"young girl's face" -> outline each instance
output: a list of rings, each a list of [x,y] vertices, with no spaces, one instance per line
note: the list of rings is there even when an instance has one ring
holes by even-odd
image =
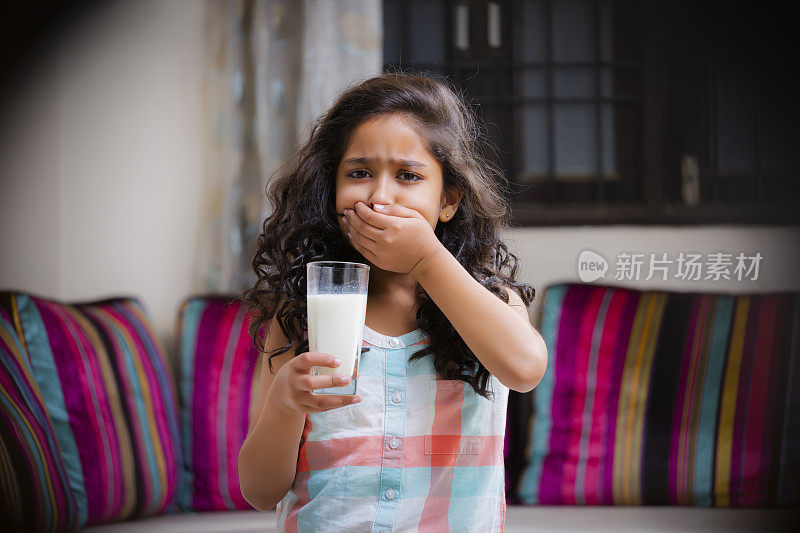
[[[443,176],[441,165],[428,149],[423,140],[407,122],[401,114],[380,115],[363,123],[355,129],[337,170],[336,183],[336,212],[341,215],[345,208],[353,209],[359,200],[374,210],[374,204],[397,204],[418,211],[434,229],[438,221],[450,219],[456,208],[442,200]],[[340,229],[345,233],[345,228],[342,218],[338,217]]]

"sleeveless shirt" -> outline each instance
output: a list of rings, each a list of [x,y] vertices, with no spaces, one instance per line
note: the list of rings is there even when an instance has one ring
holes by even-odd
[[[411,362],[409,357],[430,343],[430,337],[420,329],[395,337],[386,336],[365,326],[362,346],[370,348],[360,355],[357,392],[362,398],[362,402],[318,413],[307,413],[303,430],[293,485],[278,505],[278,529],[287,532],[398,532],[421,531],[495,532],[503,530],[506,509],[503,452],[508,394],[508,388],[492,375],[488,387],[494,394],[491,400],[480,396],[465,381],[441,379],[433,365],[433,353]]]

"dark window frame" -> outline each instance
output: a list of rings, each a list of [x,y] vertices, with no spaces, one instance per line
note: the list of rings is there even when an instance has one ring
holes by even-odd
[[[552,193],[555,189],[553,141],[548,142],[550,198],[549,202],[533,202],[513,196],[509,200],[513,226],[596,225],[634,224],[651,225],[745,224],[792,225],[800,223],[800,209],[788,203],[757,202],[725,203],[716,202],[716,187],[713,198],[702,198],[698,205],[689,205],[670,197],[668,186],[681,180],[680,174],[675,174],[675,165],[665,165],[672,148],[668,134],[669,89],[671,64],[666,48],[671,37],[668,25],[669,11],[667,0],[649,1],[641,13],[642,53],[641,61],[640,146],[634,154],[639,157],[637,175],[632,186],[641,188],[635,195],[640,199],[629,202],[604,202],[602,173],[598,172],[590,186],[594,200],[590,202],[553,203]],[[520,17],[507,17],[508,6],[520,13],[522,0],[497,0],[502,6],[503,36],[501,49],[490,49],[486,43],[486,1],[472,0],[444,0],[444,17],[445,61],[439,64],[405,63],[398,65],[405,70],[426,72],[437,69],[458,83],[463,77],[462,68],[491,68],[503,73],[513,92],[512,110],[520,103],[514,84],[514,71],[521,72],[522,64],[512,56],[514,35],[521,30],[511,26],[521,24]],[[460,57],[453,44],[453,9],[456,4],[468,5],[470,10],[469,25],[471,47],[478,46],[478,60]],[[512,171],[521,168],[520,151],[513,148],[521,145],[520,121],[510,121],[513,128],[510,154]],[[410,19],[411,1],[400,1],[403,14],[401,22],[402,50],[410,51],[407,24]],[[553,133],[552,98],[549,102],[548,132]],[[703,169],[704,186],[709,183],[716,184],[716,180]],[[384,71],[395,68],[390,58],[385,58]],[[484,98],[479,102],[482,107],[495,103]],[[547,83],[547,97],[551,96],[551,83]],[[545,67],[552,71],[553,64],[549,62]],[[597,167],[602,169],[599,157]]]

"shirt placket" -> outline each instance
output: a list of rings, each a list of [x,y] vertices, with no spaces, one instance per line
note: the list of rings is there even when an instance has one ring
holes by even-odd
[[[402,340],[394,337],[385,337],[381,343],[384,350],[385,392],[384,442],[382,448],[380,483],[378,505],[372,529],[373,533],[387,533],[391,531],[397,515],[398,506],[402,495],[403,439],[405,432],[406,400],[406,347]]]

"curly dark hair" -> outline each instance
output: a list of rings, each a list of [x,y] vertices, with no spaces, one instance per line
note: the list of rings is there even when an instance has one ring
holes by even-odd
[[[532,286],[516,281],[518,259],[500,239],[500,232],[509,222],[509,210],[503,194],[507,185],[504,174],[487,156],[487,150],[497,150],[486,138],[481,122],[458,90],[446,80],[440,81],[421,75],[392,72],[368,79],[345,90],[329,110],[314,122],[308,139],[289,162],[275,173],[266,190],[273,212],[265,219],[252,265],[258,278],[254,285],[239,294],[252,318],[249,331],[259,352],[264,353],[265,348],[258,335],[275,315],[289,343],[268,355],[269,368],[272,372],[272,359],[295,346],[295,356],[309,350],[308,340],[300,342],[307,327],[306,286],[307,262],[325,260],[364,262],[364,258],[350,244],[341,232],[336,218],[335,201],[336,171],[354,130],[362,123],[379,115],[399,113],[409,119],[443,169],[443,193],[461,193],[461,200],[452,220],[436,225],[435,234],[445,247],[478,282],[507,304],[509,299],[503,285],[515,290],[527,307],[534,300],[535,291]],[[487,385],[490,374],[475,356],[443,313],[417,281],[415,287],[417,327],[430,334],[431,344],[411,355],[411,361],[433,353],[435,370],[444,379],[460,379],[471,385],[476,393],[488,399]]]

